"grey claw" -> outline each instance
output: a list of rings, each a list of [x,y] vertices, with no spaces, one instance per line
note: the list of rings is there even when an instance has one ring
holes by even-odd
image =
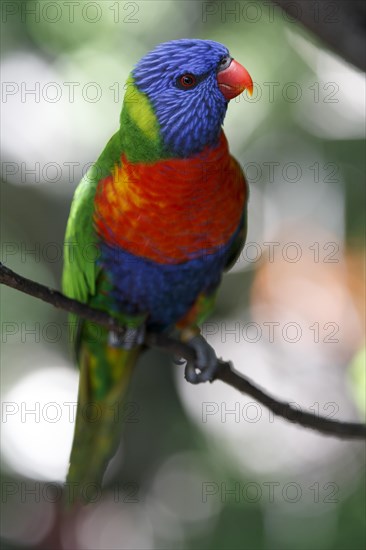
[[[213,380],[218,368],[218,362],[216,354],[214,350],[200,334],[191,339],[188,343],[196,351],[197,360],[195,365],[187,364],[185,371],[185,376],[186,380],[193,384],[197,384],[199,383]]]
[[[197,371],[195,366],[189,363],[186,365],[185,372],[185,378],[188,382],[192,384],[196,384],[200,383],[199,374],[201,373],[197,372]]]

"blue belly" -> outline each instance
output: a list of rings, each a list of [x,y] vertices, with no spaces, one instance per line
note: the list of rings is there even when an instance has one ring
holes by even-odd
[[[228,252],[237,234],[236,232],[228,243],[212,254],[203,254],[199,257],[180,264],[161,264],[131,254],[119,248],[109,246],[105,243],[101,243],[101,264],[113,285],[113,298],[118,309],[128,314],[134,315],[149,312],[147,323],[149,329],[162,330],[174,324],[187,313],[201,292],[214,290],[219,284],[228,256]]]

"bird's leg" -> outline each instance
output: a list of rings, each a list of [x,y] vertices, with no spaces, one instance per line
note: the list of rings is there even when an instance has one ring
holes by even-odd
[[[110,331],[108,337],[108,342],[111,347],[116,347],[121,348],[126,350],[130,350],[143,344],[145,339],[146,331],[146,327],[144,323],[136,327],[127,327],[123,335],[118,334],[114,331]]]
[[[218,367],[218,362],[216,354],[212,347],[201,334],[198,325],[203,323],[212,312],[214,308],[215,300],[215,290],[208,293],[201,293],[192,307],[176,326],[180,333],[180,338],[194,349],[196,353],[196,361],[194,365],[190,363],[186,364],[185,371],[185,378],[191,383],[196,384],[210,380],[213,380]],[[183,365],[181,360],[177,357],[175,364]]]

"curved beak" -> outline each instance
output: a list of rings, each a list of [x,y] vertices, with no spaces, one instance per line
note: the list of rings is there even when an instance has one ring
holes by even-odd
[[[253,82],[247,70],[239,63],[233,59],[227,68],[217,73],[217,78],[219,89],[228,101],[236,97],[246,89],[251,97],[252,96],[253,90]]]

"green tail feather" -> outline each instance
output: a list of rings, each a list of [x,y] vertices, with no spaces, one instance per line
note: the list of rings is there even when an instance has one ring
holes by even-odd
[[[79,350],[80,379],[77,410],[74,437],[70,458],[69,470],[67,475],[65,492],[67,504],[71,504],[78,501],[87,502],[94,497],[96,491],[100,490],[104,473],[109,461],[113,457],[121,438],[121,433],[124,399],[131,373],[141,349],[126,350],[109,346],[107,342],[107,335],[105,329],[99,329],[103,332],[95,339],[95,324],[94,328],[94,342],[91,336],[91,325],[85,322]]]

